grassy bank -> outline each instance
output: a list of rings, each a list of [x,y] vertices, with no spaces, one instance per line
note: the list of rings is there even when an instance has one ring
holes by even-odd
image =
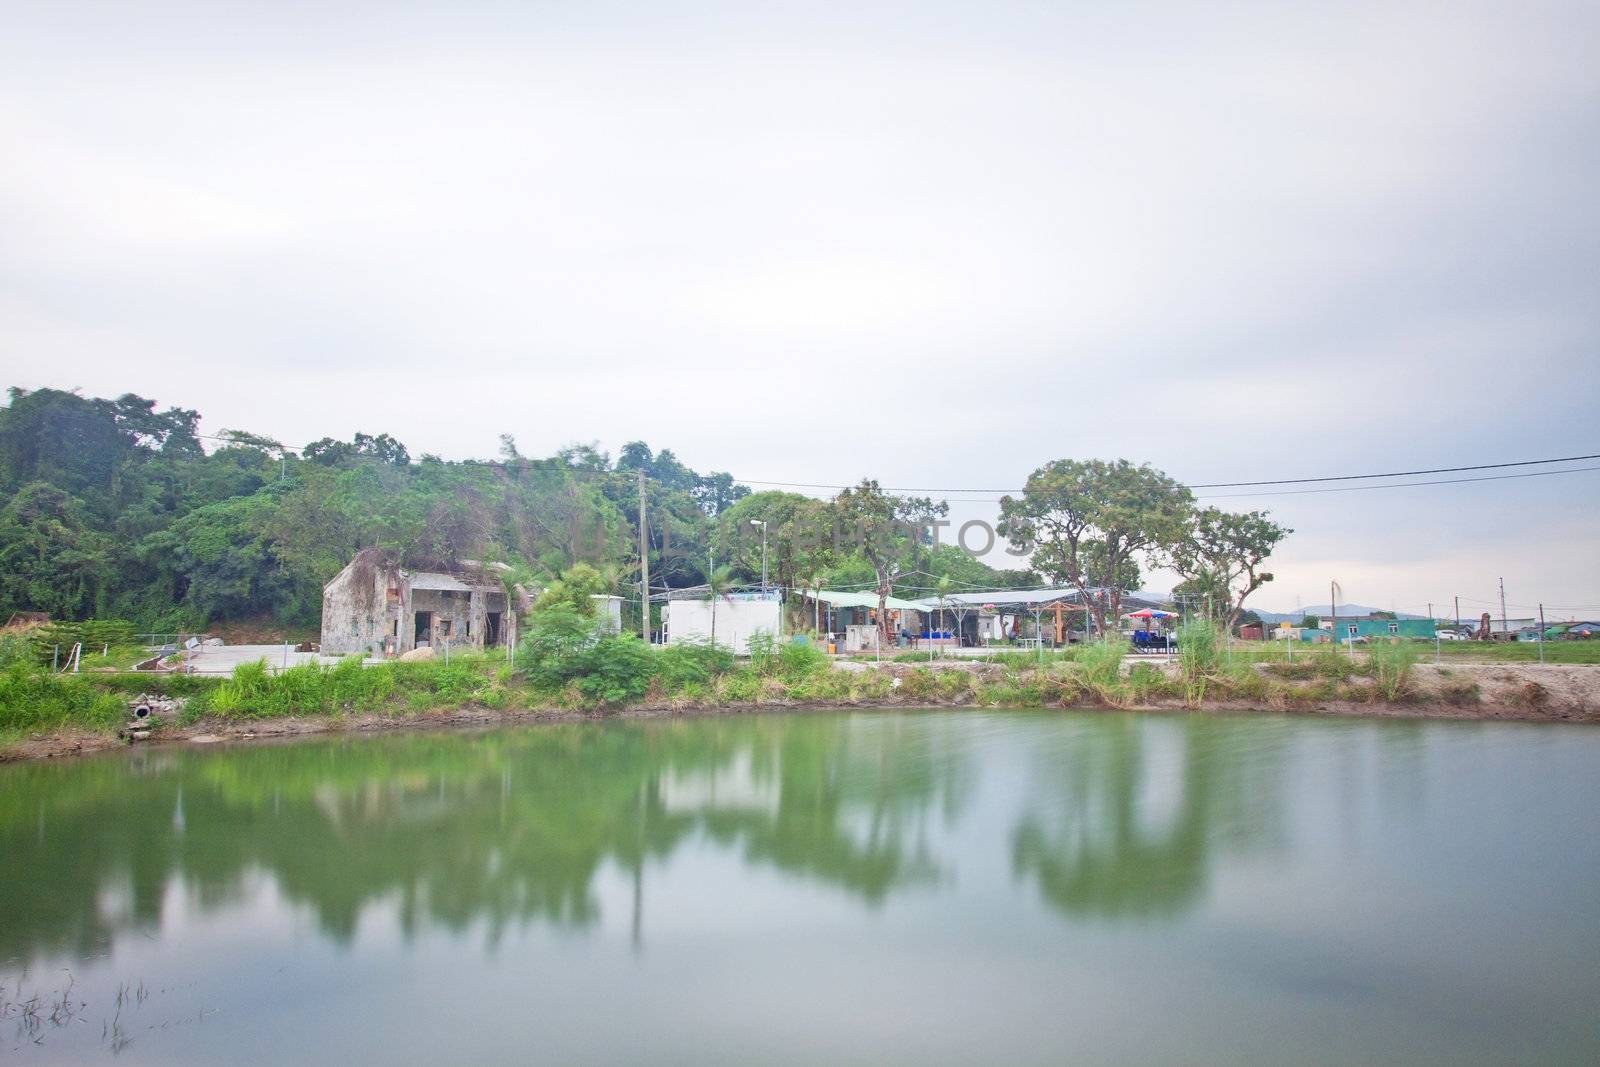
[[[810,645],[757,643],[750,658],[737,660],[724,649],[689,645],[654,649],[627,635],[569,641],[535,633],[510,666],[500,656],[456,655],[449,660],[365,665],[353,658],[332,666],[308,664],[272,673],[264,663],[242,666],[231,679],[169,675],[55,674],[22,660],[0,668],[0,749],[15,750],[30,738],[75,731],[111,738],[127,719],[131,702],[142,693],[181,698],[181,710],[157,727],[157,735],[208,722],[240,726],[273,719],[326,720],[329,728],[354,719],[398,719],[467,708],[520,713],[604,713],[646,708],[670,711],[792,705],[936,705],[1062,707],[1255,707],[1290,710],[1330,705],[1395,709],[1424,704],[1470,710],[1485,699],[1473,671],[1418,667],[1433,651],[1414,644],[1376,644],[1354,658],[1328,645],[1262,660],[1230,650],[1210,631],[1190,631],[1177,663],[1164,666],[1127,655],[1121,645],[1088,645],[1046,653],[1021,652],[983,661],[928,661],[922,656],[877,663],[835,663]],[[1514,696],[1536,708],[1551,698],[1538,683],[1528,682]]]

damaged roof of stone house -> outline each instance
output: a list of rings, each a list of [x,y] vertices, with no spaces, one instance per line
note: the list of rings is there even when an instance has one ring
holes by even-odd
[[[497,591],[501,588],[493,580],[485,580],[472,584],[460,577],[442,572],[428,571],[408,572],[406,576],[413,590],[471,592],[475,589],[492,589]]]

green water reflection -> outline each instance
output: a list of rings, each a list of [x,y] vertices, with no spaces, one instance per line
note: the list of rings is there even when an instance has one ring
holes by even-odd
[[[124,930],[158,931],[168,883],[180,877],[206,908],[238,899],[246,869],[266,868],[289,898],[311,904],[326,935],[349,940],[365,905],[398,893],[403,930],[434,923],[458,930],[484,919],[496,934],[512,921],[535,918],[582,928],[598,918],[590,883],[607,859],[635,872],[697,832],[738,851],[749,861],[829,882],[875,905],[898,887],[936,882],[941,870],[927,843],[927,820],[957,816],[972,768],[962,753],[922,730],[855,729],[845,717],[798,717],[614,727],[575,725],[476,734],[420,733],[290,745],[245,746],[232,751],[144,750],[128,758],[22,766],[0,776],[0,894],[13,905],[0,932],[0,956],[18,958],[55,950],[93,956]],[[127,887],[127,908],[107,915],[105,891]]]
[[[1600,1049],[1592,1004],[1600,992],[1600,837],[1594,829],[1600,732],[1564,728],[1046,712],[916,712],[758,716],[355,737],[218,749],[145,749],[94,759],[0,767],[0,1048],[32,1063],[119,1055],[125,1062],[490,1061],[540,1056],[565,1061],[1127,1062],[1591,1061]],[[88,1021],[25,1040],[5,993],[48,992],[70,973]],[[100,1032],[120,987],[135,980],[159,989],[136,1036],[115,1050]]]

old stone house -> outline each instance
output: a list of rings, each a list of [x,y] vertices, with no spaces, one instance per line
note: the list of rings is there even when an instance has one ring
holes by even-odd
[[[342,654],[397,655],[418,647],[484,648],[515,645],[519,590],[509,592],[502,580],[503,565],[464,562],[447,570],[407,570],[373,550],[362,551],[324,587],[320,649],[325,653]]]

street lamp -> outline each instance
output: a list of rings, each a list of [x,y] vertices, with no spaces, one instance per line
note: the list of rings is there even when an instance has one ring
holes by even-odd
[[[751,519],[749,523],[753,526],[760,526],[762,530],[762,575],[761,586],[763,594],[767,591],[768,580],[767,559],[767,530],[768,524],[767,520]]]

